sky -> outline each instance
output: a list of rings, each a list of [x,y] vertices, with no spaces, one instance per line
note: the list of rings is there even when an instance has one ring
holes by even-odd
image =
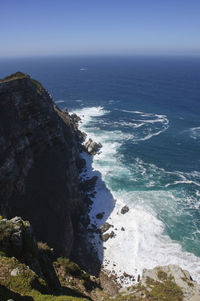
[[[200,0],[33,0],[0,0],[0,57],[66,55],[103,54],[189,54],[200,55]]]

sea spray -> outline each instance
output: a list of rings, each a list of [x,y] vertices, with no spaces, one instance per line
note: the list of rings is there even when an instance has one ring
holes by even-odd
[[[164,189],[167,185],[175,185],[186,179],[186,176],[179,172],[170,173],[152,164],[148,164],[136,157],[135,162],[131,162],[131,168],[123,163],[123,157],[119,150],[123,143],[128,139],[134,140],[135,133],[123,133],[123,127],[128,125],[121,123],[121,131],[118,126],[116,130],[102,129],[103,122],[102,117],[107,115],[111,112],[100,107],[90,107],[73,111],[81,117],[80,129],[86,132],[90,138],[103,144],[100,154],[96,155],[93,159],[92,170],[88,170],[88,176],[95,172],[100,172],[102,179],[97,180],[96,189],[96,195],[90,213],[91,222],[95,224],[99,227],[106,221],[112,225],[115,236],[103,243],[104,249],[102,249],[101,242],[98,233],[93,237],[93,243],[96,248],[103,263],[105,269],[116,273],[117,276],[122,278],[124,272],[135,277],[137,280],[137,275],[142,273],[143,268],[152,268],[158,265],[179,264],[182,268],[187,269],[196,280],[200,280],[200,258],[191,253],[184,250],[179,242],[171,239],[166,230],[166,227],[173,227],[173,216],[176,217],[176,214],[181,214],[180,205],[182,196],[178,192]],[[142,136],[140,140],[149,139],[156,134],[160,134],[167,129],[169,123],[166,116],[154,114],[147,114],[143,112],[127,112],[138,115],[138,119],[133,121],[136,125],[136,129],[143,126],[144,119],[153,126],[144,137],[144,128],[141,132]],[[130,209],[125,215],[121,214],[121,208],[127,203]],[[123,285],[129,285],[134,282],[132,278],[126,278]],[[101,212],[106,212],[103,219],[97,219],[96,215]],[[146,178],[145,184],[138,183],[142,178]],[[89,161],[88,155],[83,154],[84,158]],[[172,184],[168,184],[171,178],[174,180]],[[165,219],[161,218],[164,211],[165,213]],[[165,221],[167,215],[168,217],[168,223]],[[186,213],[185,218],[190,217]],[[158,123],[160,123],[161,129],[159,128]],[[151,116],[152,119],[146,119]]]

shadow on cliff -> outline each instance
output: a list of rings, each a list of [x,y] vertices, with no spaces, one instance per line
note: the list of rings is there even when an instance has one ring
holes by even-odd
[[[0,285],[0,298],[1,298],[0,300],[5,301],[9,299],[9,300],[22,301],[34,301],[33,297],[29,296],[22,296],[19,294],[10,290],[6,287],[2,285]]]
[[[75,248],[77,245],[78,251],[78,257],[77,254],[72,258],[75,260],[87,271],[91,274],[99,277],[101,270],[104,257],[104,249],[102,237],[102,226],[107,222],[109,217],[115,206],[116,201],[108,188],[102,178],[102,174],[98,171],[93,169],[92,165],[93,161],[93,157],[85,152],[81,152],[81,157],[86,160],[86,165],[82,172],[83,183],[89,183],[86,188],[87,190],[87,194],[85,198],[85,202],[89,207],[89,212],[82,217],[82,223],[84,228],[82,232],[86,235],[81,235],[76,238]],[[106,233],[110,234],[112,231],[112,226]]]

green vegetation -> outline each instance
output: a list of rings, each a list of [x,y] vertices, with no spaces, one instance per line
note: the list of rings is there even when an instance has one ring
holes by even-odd
[[[7,257],[6,253],[0,250],[0,256],[2,256]]]
[[[12,223],[7,221],[8,220],[2,220],[1,218],[0,225],[0,248],[1,246],[5,240],[9,239],[10,236],[13,230],[13,226]]]
[[[41,95],[43,88],[40,82],[34,79],[31,79],[32,83],[36,86],[37,92]]]
[[[97,293],[97,290],[99,294],[99,289],[102,293],[102,289],[100,287],[99,279],[90,276],[89,274],[82,270],[80,268],[77,264],[71,261],[67,258],[59,257],[55,263],[54,264],[55,270],[61,284],[61,286],[70,289],[77,291],[75,292],[80,292],[87,296],[89,296],[92,291]]]
[[[57,263],[60,267],[61,265],[65,270],[66,273],[76,277],[82,277],[83,272],[82,271],[79,266],[75,263],[71,261],[67,258],[60,257],[57,259]]]
[[[167,273],[163,271],[159,270],[157,273],[158,278],[161,280],[165,280],[169,277],[167,277]]]
[[[29,222],[21,220],[20,218],[15,220],[0,220],[0,300],[4,300],[6,301],[10,298],[16,301],[21,300],[52,301],[50,300],[63,301],[71,301],[88,300],[88,298],[84,297],[85,287],[82,293],[74,287],[61,287],[53,266],[53,250],[45,243],[41,242],[35,243],[30,226]],[[80,277],[80,282],[84,282],[89,278],[89,274],[84,273],[76,264],[69,261],[68,259],[61,258],[58,261],[64,265],[68,272],[67,277],[73,277],[70,273],[79,277]],[[18,240],[15,236],[16,232],[20,239]],[[84,275],[83,280],[81,277]]]
[[[61,296],[47,295],[40,294],[40,293],[36,291],[32,291],[31,296],[32,296],[34,301],[87,301],[90,299],[86,298],[82,298],[70,296],[63,296],[65,295]]]
[[[159,270],[157,274],[160,281],[156,281],[151,278],[147,277],[145,286],[140,283],[139,283],[135,286],[131,287],[127,289],[127,293],[121,293],[117,295],[114,299],[116,301],[139,301],[143,300],[154,301],[182,301],[183,299],[183,293],[179,286],[174,282],[174,278],[172,276],[168,276],[164,271]],[[103,301],[112,300],[112,298],[111,298],[107,298]]]
[[[157,281],[149,277],[147,277],[144,283],[140,282],[136,285],[129,288],[113,297],[111,297],[103,291],[100,285],[100,280],[90,275],[81,269],[78,265],[67,258],[60,257],[55,261],[53,250],[45,242],[35,242],[29,222],[24,221],[20,218],[16,218],[12,220],[0,219],[0,300],[6,301],[10,298],[16,301],[21,300],[34,301],[71,301],[96,300],[107,301],[111,300],[120,301],[140,301],[144,300],[153,301],[183,301],[183,293],[181,289],[175,282],[174,276],[170,275],[170,270],[164,272],[159,266],[156,270],[157,276]],[[187,277],[182,278],[191,288],[194,284]],[[16,240],[15,232],[18,238]]]
[[[151,283],[152,289],[148,294],[147,292],[147,297],[152,298],[149,300],[164,301],[182,301],[183,299],[183,293],[179,286],[177,286],[175,282],[171,280],[168,279],[162,282],[155,281],[151,279]]]
[[[28,292],[34,288],[41,289],[39,290],[44,290],[44,286],[42,281],[40,281],[36,274],[31,270],[24,264],[22,264],[17,260],[15,258],[1,257],[0,258],[0,284],[15,292],[25,295]],[[16,271],[16,275],[12,277],[12,271]]]
[[[187,283],[188,286],[193,287],[194,285],[192,281],[185,277],[181,279],[183,280],[183,281]]]
[[[39,242],[37,242],[37,244],[39,251],[41,251],[45,253],[50,254],[52,253],[53,249],[48,246],[47,243]]]
[[[40,278],[30,269],[24,264],[22,264],[14,258],[0,257],[0,300],[5,300],[1,298],[11,298],[11,297],[15,300],[23,300],[21,296],[26,296],[25,300],[46,301],[79,301],[88,300],[88,298],[68,296],[65,295],[61,296],[56,296],[48,294],[48,289],[46,284],[44,280]],[[11,272],[14,270],[18,272],[13,277]]]
[[[62,285],[67,286],[69,285],[72,289],[73,287],[73,283],[75,287],[77,283],[79,286],[83,286],[84,290],[90,290],[96,286],[97,286],[97,284],[90,280],[90,275],[84,271],[80,269],[80,267],[75,263],[71,261],[67,258],[59,257],[55,263],[56,269],[61,272],[60,273],[58,272],[59,278],[61,282]],[[67,278],[71,278],[71,277],[76,278],[73,282],[69,279],[67,282]]]
[[[0,80],[0,82],[6,82],[11,80],[20,79],[28,77],[28,75],[24,73],[20,72],[15,72],[17,73],[14,73],[8,76],[3,79]]]

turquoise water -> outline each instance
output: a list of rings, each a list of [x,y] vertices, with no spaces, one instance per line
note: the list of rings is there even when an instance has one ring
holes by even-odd
[[[84,129],[90,135],[103,143],[104,147],[101,160],[96,160],[95,167],[102,173],[104,181],[115,197],[121,199],[132,208],[139,205],[152,214],[162,225],[162,235],[166,235],[170,240],[178,245],[183,253],[188,252],[200,258],[200,58],[187,58],[103,57],[74,57],[69,58],[31,59],[0,61],[0,77],[5,76],[12,72],[21,71],[27,72],[43,83],[46,88],[50,91],[55,101],[63,109],[66,105],[71,111],[76,110],[85,117]],[[178,257],[174,248],[174,258]],[[166,257],[168,251],[166,245]],[[149,227],[153,227],[150,222]]]

